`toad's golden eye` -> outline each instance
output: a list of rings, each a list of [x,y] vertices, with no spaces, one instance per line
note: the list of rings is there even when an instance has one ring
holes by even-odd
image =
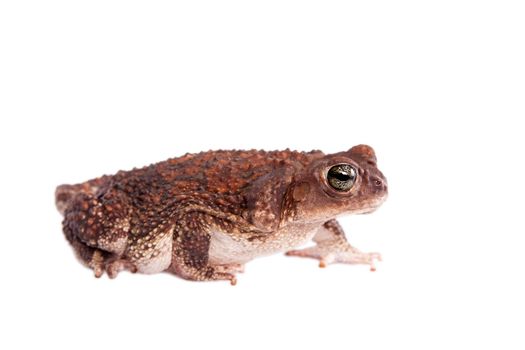
[[[331,187],[338,191],[348,191],[351,189],[355,182],[357,175],[355,168],[348,164],[339,164],[330,168],[327,174],[327,180]]]

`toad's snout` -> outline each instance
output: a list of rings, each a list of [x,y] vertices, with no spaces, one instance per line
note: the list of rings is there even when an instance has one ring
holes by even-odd
[[[388,186],[386,178],[378,176],[372,176],[370,180],[372,185],[371,187],[374,193],[381,194],[383,193],[386,196],[388,192]]]

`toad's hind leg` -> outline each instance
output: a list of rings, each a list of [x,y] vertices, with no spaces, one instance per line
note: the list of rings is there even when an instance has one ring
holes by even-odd
[[[210,230],[206,223],[206,214],[195,212],[191,212],[178,219],[174,229],[173,240],[173,253],[170,271],[183,278],[196,281],[227,280],[234,286],[236,282],[235,272],[240,272],[242,267],[238,265],[233,266],[213,266],[209,264]]]
[[[100,277],[105,270],[112,279],[123,269],[127,269],[133,272],[137,269],[123,257],[126,248],[129,228],[129,212],[125,197],[117,193],[110,192],[98,198],[86,193],[79,193],[71,199],[64,213],[63,230],[67,239],[73,247],[80,261],[94,270],[95,276]]]
[[[89,246],[76,237],[68,227],[64,226],[64,233],[66,238],[73,248],[76,254],[78,259],[85,265],[91,268],[94,272],[95,277],[99,277],[103,275],[104,269],[104,261],[110,257],[110,253],[104,251],[93,247]]]
[[[115,278],[119,272],[125,269],[134,273],[138,270],[133,264],[126,260],[118,257],[113,253],[100,249],[89,246],[76,237],[71,231],[66,228],[64,230],[66,238],[73,248],[80,262],[94,271],[94,275],[98,278],[102,276],[105,271],[110,278]]]

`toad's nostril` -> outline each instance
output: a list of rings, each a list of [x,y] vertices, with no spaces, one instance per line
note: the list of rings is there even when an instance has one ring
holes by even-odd
[[[374,185],[378,187],[382,186],[383,184],[383,182],[382,181],[378,179],[374,179],[373,182]]]

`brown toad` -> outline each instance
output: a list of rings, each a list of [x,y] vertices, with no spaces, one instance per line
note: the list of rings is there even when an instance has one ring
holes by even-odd
[[[101,276],[105,270],[110,277],[115,277],[120,270],[127,269],[133,272],[152,273],[168,271],[189,280],[227,280],[235,284],[235,273],[242,272],[245,263],[257,257],[282,252],[292,255],[319,259],[322,267],[334,262],[368,264],[374,270],[374,259],[381,259],[378,253],[363,253],[350,245],[335,218],[341,215],[367,213],[376,209],[387,198],[387,182],[376,166],[376,158],[372,148],[361,144],[347,151],[329,155],[316,151],[309,152],[283,151],[211,151],[186,155],[142,168],[119,172],[112,176],[105,176],[80,184],[59,186],[56,191],[56,206],[64,216],[63,231],[81,261],[93,269],[96,277]],[[317,245],[301,250],[291,250],[312,239]]]

